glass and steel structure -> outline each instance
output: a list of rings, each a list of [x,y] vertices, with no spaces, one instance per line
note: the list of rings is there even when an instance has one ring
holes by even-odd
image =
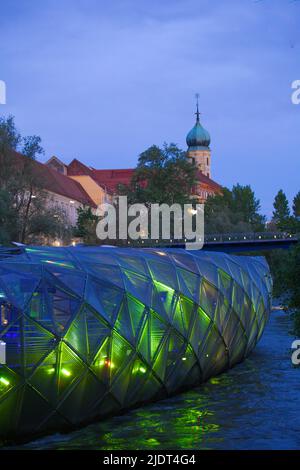
[[[159,399],[196,385],[242,361],[254,347],[263,332],[270,310],[272,284],[268,266],[263,258],[237,257],[219,253],[188,251],[181,249],[146,249],[75,247],[66,248],[24,247],[19,254],[0,254],[0,437],[5,438],[64,429],[118,412],[145,402]]]

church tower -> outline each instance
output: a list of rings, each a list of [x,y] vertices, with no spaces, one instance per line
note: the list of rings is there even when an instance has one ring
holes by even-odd
[[[210,136],[208,132],[203,128],[200,122],[200,115],[198,103],[198,94],[197,96],[196,119],[195,125],[187,135],[186,140],[188,148],[187,152],[187,156],[193,163],[197,165],[198,169],[207,177],[211,178],[211,153],[209,145],[210,145]]]

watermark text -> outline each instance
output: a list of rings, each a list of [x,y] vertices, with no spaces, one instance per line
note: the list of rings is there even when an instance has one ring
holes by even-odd
[[[96,228],[96,235],[101,240],[125,240],[129,241],[144,240],[161,240],[165,242],[184,241],[187,249],[202,249],[204,242],[204,204],[184,204],[182,205],[175,203],[171,205],[154,203],[143,204],[139,203],[128,205],[127,196],[119,196],[117,204],[104,203],[98,206],[97,213],[100,219]]]
[[[6,85],[4,81],[2,80],[0,80],[0,105],[5,105],[6,103]]]
[[[300,80],[297,80],[293,81],[291,86],[294,91],[291,96],[291,100],[293,104],[298,105],[300,104]]]

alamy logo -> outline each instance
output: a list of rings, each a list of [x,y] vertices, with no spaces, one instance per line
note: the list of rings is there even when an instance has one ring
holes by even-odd
[[[185,204],[181,205],[175,203],[171,205],[154,203],[144,204],[136,204],[128,205],[126,196],[119,196],[117,205],[107,203],[98,205],[97,214],[100,219],[97,225],[96,230],[97,237],[101,240],[125,240],[129,241],[142,240],[151,240],[178,241],[185,242],[187,249],[202,249],[204,241],[204,204]]]
[[[5,105],[6,103],[6,85],[4,81],[0,80],[0,104]]]
[[[291,87],[295,90],[292,94],[291,99],[293,104],[298,105],[300,104],[300,80],[295,80],[294,82],[293,80]]]
[[[292,355],[291,360],[293,365],[299,365],[300,363],[300,340],[294,340],[291,347],[295,350]]]

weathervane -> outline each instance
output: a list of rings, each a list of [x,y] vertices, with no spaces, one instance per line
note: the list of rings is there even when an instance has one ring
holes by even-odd
[[[196,100],[196,108],[197,110],[195,114],[196,114],[197,118],[197,122],[199,122],[199,117],[201,113],[199,111],[199,102],[198,104],[199,98],[199,93],[197,93],[195,94]]]

